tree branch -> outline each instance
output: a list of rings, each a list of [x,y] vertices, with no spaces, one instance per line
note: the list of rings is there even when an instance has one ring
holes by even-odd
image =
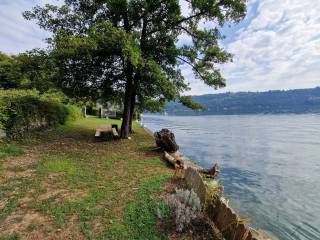
[[[183,18],[176,22],[175,21],[175,25],[178,25],[182,23],[197,17],[199,17],[204,14],[206,13],[201,11],[198,13],[193,15]]]
[[[200,77],[204,82],[205,80],[204,76],[202,76],[202,75],[198,69],[190,62],[186,60],[181,57],[178,56],[177,58],[187,64],[192,67],[192,69],[196,71],[196,72]]]

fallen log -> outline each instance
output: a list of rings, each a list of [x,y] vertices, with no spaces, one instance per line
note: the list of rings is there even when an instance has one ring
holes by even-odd
[[[217,177],[220,173],[221,169],[219,165],[217,163],[210,169],[200,169],[198,170],[200,174],[201,173],[207,175],[213,178]]]
[[[170,155],[170,154],[165,151],[164,154],[164,159],[169,163],[174,166],[175,169],[184,169],[184,162],[178,159],[176,159]]]
[[[189,164],[185,164],[181,157],[175,158],[168,153],[169,152],[164,151],[164,156],[163,158],[176,169],[186,169],[188,165]],[[217,164],[216,164],[210,169],[206,169],[197,167],[193,167],[191,168],[195,168],[199,173],[204,174],[211,178],[214,178],[218,176],[220,172],[221,167]]]

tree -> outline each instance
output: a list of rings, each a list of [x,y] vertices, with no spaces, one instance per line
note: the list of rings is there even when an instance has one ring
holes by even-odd
[[[51,56],[44,50],[38,49],[34,49],[18,55],[17,58],[18,63],[21,73],[23,76],[23,81],[20,87],[27,89],[37,89],[41,93],[47,92],[56,88],[54,82],[56,77],[57,71],[56,67]]]
[[[36,19],[41,27],[53,33],[53,38],[49,41],[60,72],[59,85],[69,94],[79,96],[90,96],[94,98],[105,97],[122,97],[124,106],[121,134],[122,138],[127,138],[130,131],[133,113],[136,107],[142,108],[152,101],[159,102],[160,106],[165,102],[179,98],[188,87],[179,69],[181,65],[188,65],[192,68],[195,78],[201,80],[206,84],[215,88],[224,87],[226,83],[219,70],[219,64],[229,62],[232,56],[220,47],[218,41],[224,37],[220,33],[219,28],[227,22],[239,22],[245,15],[246,9],[245,0],[98,0],[65,0],[64,4],[60,7],[48,4],[43,7],[37,6],[31,11],[23,13],[27,19]],[[199,108],[199,105],[192,103],[191,99],[185,97],[180,100],[189,106]],[[181,35],[190,39],[190,44],[177,44]],[[182,5],[186,7],[183,14]]]
[[[0,52],[0,88],[9,89],[13,88],[26,89],[37,89],[41,93],[47,92],[50,89],[54,88],[56,86],[53,82],[56,72],[52,60],[45,51],[39,49],[35,49],[18,55],[9,56]]]
[[[12,88],[16,88],[20,86],[22,79],[20,68],[18,64],[17,65],[16,57],[14,56],[9,56],[5,54],[0,52],[0,88],[8,89]]]

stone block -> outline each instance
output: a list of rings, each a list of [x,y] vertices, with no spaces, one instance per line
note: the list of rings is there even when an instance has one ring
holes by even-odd
[[[201,176],[196,169],[191,168],[187,168],[185,172],[185,179],[186,183],[189,188],[194,190],[194,191],[198,196],[202,204],[206,203],[205,202],[206,196],[206,188]]]

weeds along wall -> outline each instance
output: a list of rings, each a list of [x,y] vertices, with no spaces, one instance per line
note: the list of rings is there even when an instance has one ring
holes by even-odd
[[[81,111],[77,106],[63,104],[61,97],[54,93],[49,93],[41,95],[35,90],[0,90],[0,128],[4,130],[8,138],[13,139],[18,139],[23,138],[24,134],[32,130],[47,128],[51,128],[64,123],[69,120],[74,120],[82,117]]]

